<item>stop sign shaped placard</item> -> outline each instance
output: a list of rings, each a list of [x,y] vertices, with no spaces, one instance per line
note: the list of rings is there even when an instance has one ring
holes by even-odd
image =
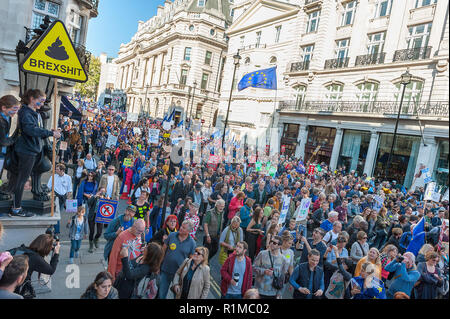
[[[100,199],[99,201],[98,208],[95,220],[97,223],[101,223],[108,224],[114,219],[115,215],[117,209],[118,201],[109,200],[105,199]]]
[[[104,204],[104,205],[100,207],[100,212],[101,216],[105,217],[109,217],[113,215],[114,213],[114,207],[112,205],[108,204]]]

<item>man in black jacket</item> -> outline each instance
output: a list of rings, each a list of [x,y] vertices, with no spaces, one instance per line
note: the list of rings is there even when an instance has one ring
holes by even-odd
[[[188,175],[186,175],[183,181],[180,181],[176,183],[173,190],[170,198],[171,206],[171,211],[173,212],[179,198],[180,198],[185,201],[185,197],[189,194],[192,189],[191,181],[191,177]]]
[[[317,299],[321,298],[325,289],[324,284],[324,278],[323,269],[318,265],[321,257],[320,253],[316,249],[312,249],[308,254],[308,262],[302,263],[297,266],[294,271],[289,280],[294,289],[293,298],[296,299]]]
[[[48,137],[52,136],[56,139],[61,137],[60,131],[51,131],[44,128],[42,119],[38,111],[44,103],[46,99],[45,94],[38,90],[28,90],[23,97],[24,106],[18,111],[18,122],[19,136],[14,148],[18,164],[17,171],[10,170],[11,175],[10,179],[9,190],[13,196],[13,207],[10,216],[29,217],[34,216],[34,213],[26,212],[21,208],[21,203],[25,184],[34,169],[41,161],[43,157],[43,140]]]

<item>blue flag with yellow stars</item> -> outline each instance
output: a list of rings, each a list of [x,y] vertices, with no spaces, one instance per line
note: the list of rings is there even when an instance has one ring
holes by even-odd
[[[238,90],[240,91],[248,87],[262,88],[267,89],[271,89],[276,90],[277,88],[276,67],[272,67],[272,68],[255,71],[247,74],[243,76],[238,85]]]

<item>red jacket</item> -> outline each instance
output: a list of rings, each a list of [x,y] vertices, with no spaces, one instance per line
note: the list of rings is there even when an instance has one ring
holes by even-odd
[[[221,285],[221,292],[224,297],[228,290],[230,283],[232,279],[235,261],[236,257],[236,253],[232,253],[226,260],[221,268],[221,274],[222,278]],[[246,264],[246,270],[244,276],[241,292],[243,296],[247,290],[252,288],[252,266],[251,259],[247,256],[245,256]]]

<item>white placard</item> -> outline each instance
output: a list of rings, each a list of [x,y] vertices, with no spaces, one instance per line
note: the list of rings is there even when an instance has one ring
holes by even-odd
[[[116,146],[118,138],[118,137],[111,134],[108,134],[108,138],[106,143],[106,147],[108,148],[112,146]]]
[[[434,192],[435,192],[436,184],[435,182],[431,182],[427,184],[427,188],[426,188],[424,196],[424,200],[432,200]]]
[[[149,140],[148,138],[149,143],[158,144],[159,142],[159,138],[160,130],[158,129],[149,129]]]
[[[132,122],[137,122],[138,120],[138,118],[139,114],[137,113],[127,113],[127,121]]]
[[[162,124],[162,128],[167,131],[168,131],[170,130],[172,126],[171,126],[170,122],[164,121]]]
[[[434,192],[432,195],[431,200],[438,203],[440,202],[441,194],[438,192]]]
[[[139,127],[135,127],[133,128],[133,132],[136,136],[137,134],[141,135],[142,133],[140,128]]]
[[[278,224],[283,224],[286,219],[287,215],[290,205],[291,197],[284,195],[283,194],[282,203],[282,207],[280,213],[279,221]]]
[[[309,208],[311,204],[311,198],[303,198],[300,204],[295,213],[297,222],[302,221],[306,219],[309,211]]]

